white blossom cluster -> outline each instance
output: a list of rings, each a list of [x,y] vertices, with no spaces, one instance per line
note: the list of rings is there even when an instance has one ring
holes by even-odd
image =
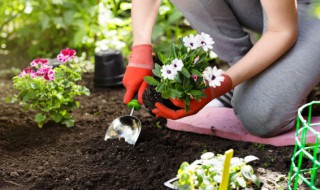
[[[190,48],[190,50],[194,50],[198,48],[203,48],[203,50],[207,52],[208,51],[213,48],[214,41],[213,40],[208,34],[202,33],[200,34],[194,35],[192,34],[183,38],[184,46],[188,48]],[[213,67],[208,67],[204,70],[203,75],[204,82],[208,83],[208,85],[214,88],[218,86],[221,86],[221,82],[224,82],[224,77],[220,75],[223,74],[223,71],[215,66]],[[167,65],[163,65],[161,71],[161,76],[165,79],[174,80],[174,79],[180,70],[181,71],[184,65],[183,61],[177,58],[173,60],[172,59],[171,64]],[[195,81],[199,77],[193,74],[192,77]],[[196,57],[194,61],[195,65],[200,57]]]

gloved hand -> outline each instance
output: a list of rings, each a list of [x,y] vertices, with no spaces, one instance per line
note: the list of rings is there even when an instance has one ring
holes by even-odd
[[[147,84],[142,77],[147,76],[152,76],[152,70],[154,67],[154,65],[152,57],[152,46],[149,44],[140,44],[142,45],[137,45],[132,47],[132,51],[130,55],[129,62],[124,75],[122,82],[126,89],[126,92],[124,96],[123,102],[124,104],[128,104],[131,100],[136,92],[138,91],[138,100],[140,104],[143,104],[142,100],[142,96],[147,86]]]
[[[175,110],[177,111],[168,108],[162,104],[158,102],[155,104],[155,108],[151,111],[158,117],[161,117],[174,120],[177,119],[187,116],[195,114],[198,112],[207,104],[213,99],[218,97],[230,91],[231,91],[233,84],[232,86],[232,81],[230,77],[225,74],[220,75],[225,77],[223,83],[222,81],[220,86],[214,87],[216,88],[209,87],[205,90],[206,98],[201,98],[200,101],[194,100],[194,99],[190,101],[190,110],[186,113],[184,101],[180,100],[176,100],[178,99],[171,100],[173,104],[183,109]]]

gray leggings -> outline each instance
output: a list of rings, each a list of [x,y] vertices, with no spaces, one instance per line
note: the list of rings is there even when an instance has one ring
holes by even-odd
[[[319,83],[320,79],[320,20],[312,17],[309,11],[310,3],[305,2],[309,0],[298,1],[298,24],[299,28],[297,41],[293,48],[280,59],[260,74],[249,80],[238,85],[234,90],[234,95],[232,99],[232,105],[236,114],[242,122],[244,126],[251,134],[263,137],[271,137],[288,130],[294,127],[297,109],[305,102],[310,91]],[[192,27],[199,32],[209,33],[215,42],[213,51],[222,59],[228,62],[231,66],[242,57],[251,49],[252,45],[249,34],[242,29],[245,28],[262,33],[266,24],[261,5],[259,0],[172,0],[192,25]]]

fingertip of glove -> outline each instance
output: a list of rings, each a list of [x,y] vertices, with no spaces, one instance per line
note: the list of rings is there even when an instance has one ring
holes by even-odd
[[[161,107],[161,103],[157,102],[155,103],[155,107],[157,107],[158,108],[160,104]]]
[[[123,104],[128,104],[129,101],[123,100]]]
[[[153,114],[157,115],[158,111],[157,109],[153,109],[152,112]]]

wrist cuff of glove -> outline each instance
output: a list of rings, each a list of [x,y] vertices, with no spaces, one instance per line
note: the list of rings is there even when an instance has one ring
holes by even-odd
[[[152,51],[152,45],[150,44],[138,44],[140,45],[136,45],[132,46],[132,53],[135,49],[144,48],[150,48]]]
[[[152,69],[154,68],[154,65],[152,57],[152,45],[150,44],[139,44],[141,45],[136,45],[132,47],[132,51],[130,55],[128,66],[143,68]]]
[[[220,86],[216,86],[215,88],[210,87],[211,89],[212,100],[213,99],[219,97],[224,94],[232,90],[233,85],[230,76],[229,76],[225,74],[220,75],[224,77],[224,81],[222,81]]]

